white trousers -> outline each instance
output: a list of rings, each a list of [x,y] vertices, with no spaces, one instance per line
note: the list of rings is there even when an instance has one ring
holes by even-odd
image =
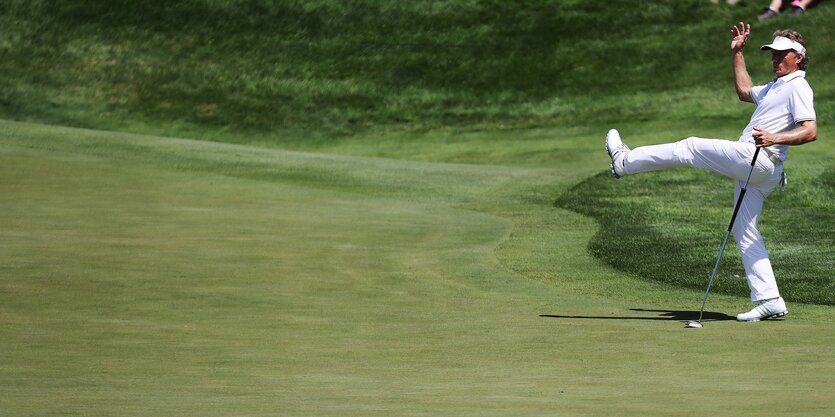
[[[751,167],[750,163],[755,151],[755,145],[750,143],[690,137],[681,141],[667,144],[639,147],[629,152],[624,159],[625,175],[686,166],[707,169],[731,178],[736,181],[734,205]],[[753,302],[779,297],[779,291],[763,238],[758,230],[758,221],[766,197],[779,185],[783,170],[782,163],[774,164],[768,157],[765,151],[760,151],[732,231],[740,251]]]

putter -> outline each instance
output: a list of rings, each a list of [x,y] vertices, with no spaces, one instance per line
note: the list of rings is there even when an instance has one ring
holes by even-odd
[[[703,328],[702,319],[705,305],[722,256],[730,234],[742,202],[759,153],[761,148],[757,147],[755,151],[750,165],[751,165],[747,178],[740,192],[725,236],[720,248],[716,262],[710,277],[709,282],[702,301],[700,310],[699,319],[696,321],[688,321],[686,325],[687,328]]]

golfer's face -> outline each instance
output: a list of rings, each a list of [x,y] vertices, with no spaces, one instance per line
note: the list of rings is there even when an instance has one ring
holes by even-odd
[[[772,58],[773,70],[776,77],[781,77],[797,70],[798,69],[798,65],[802,57],[794,51],[780,51],[772,50]]]

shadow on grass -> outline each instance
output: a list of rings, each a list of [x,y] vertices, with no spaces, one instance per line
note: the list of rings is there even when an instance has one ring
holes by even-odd
[[[659,313],[655,316],[591,316],[569,315],[559,315],[545,314],[538,316],[544,318],[577,319],[621,320],[636,320],[687,321],[699,319],[699,311],[656,310],[640,309],[634,308],[629,311],[642,312]],[[730,316],[724,313],[704,311],[702,321],[723,321],[736,320],[736,316]]]
[[[728,179],[705,170],[678,169],[643,174],[623,181],[613,181],[609,172],[602,172],[585,180],[562,194],[555,202],[555,206],[594,218],[599,224],[598,231],[588,244],[588,252],[614,269],[675,287],[703,291],[706,273],[716,260],[716,245],[733,207],[731,185]],[[835,281],[831,272],[835,257],[832,252],[820,249],[835,246],[835,235],[827,225],[835,223],[835,206],[832,202],[835,188],[835,170],[829,159],[819,163],[809,161],[791,190],[770,196],[760,224],[760,230],[770,243],[769,254],[775,274],[780,277],[781,295],[794,301],[813,304],[835,305]],[[719,277],[741,275],[742,263],[735,241],[731,241],[718,271]],[[749,293],[745,279],[719,279],[724,284],[713,292],[734,295]]]

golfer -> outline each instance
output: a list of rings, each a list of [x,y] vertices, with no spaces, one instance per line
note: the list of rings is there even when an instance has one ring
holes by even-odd
[[[784,316],[789,310],[780,294],[763,239],[758,229],[758,220],[763,208],[764,201],[778,186],[786,184],[783,166],[789,146],[803,144],[816,140],[816,116],[813,106],[813,92],[805,78],[807,62],[806,43],[800,34],[791,30],[782,30],[774,33],[773,43],[761,46],[761,50],[771,50],[774,80],[765,85],[754,86],[746,68],[743,51],[750,33],[750,26],[741,22],[732,28],[731,52],[734,81],[739,100],[756,104],[753,115],[737,141],[692,137],[673,143],[641,147],[632,150],[623,143],[617,130],[611,129],[606,136],[606,148],[612,160],[612,175],[617,178],[638,173],[684,166],[708,169],[736,180],[736,200],[751,170],[751,163],[756,147],[761,148],[732,231],[740,251],[752,300],[756,305],[751,311],[737,315],[737,320],[749,322]]]

